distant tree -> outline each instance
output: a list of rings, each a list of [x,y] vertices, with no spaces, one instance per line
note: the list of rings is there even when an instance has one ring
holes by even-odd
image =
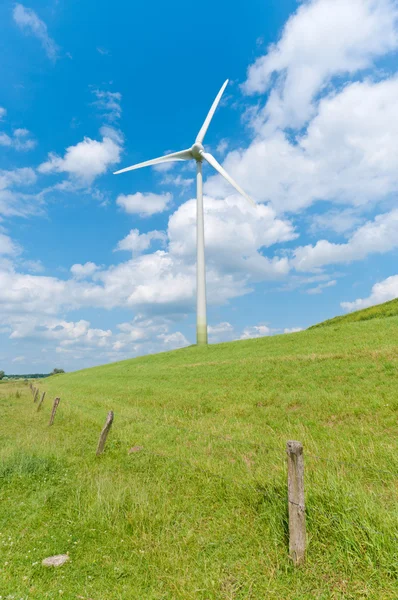
[[[0,380],[2,380],[5,376],[5,372],[2,370],[0,370]]]
[[[64,373],[66,372],[62,369],[60,369],[54,368],[51,374],[57,374]]]

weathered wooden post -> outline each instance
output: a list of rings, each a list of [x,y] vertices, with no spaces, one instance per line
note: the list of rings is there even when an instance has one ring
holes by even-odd
[[[103,452],[107,438],[113,422],[114,415],[113,411],[109,411],[109,412],[107,416],[105,424],[101,432],[99,439],[97,448],[96,453],[97,457],[99,455]]]
[[[288,501],[289,523],[289,553],[295,565],[299,565],[303,563],[305,558],[306,538],[305,509],[304,486],[304,470],[303,447],[301,442],[295,441],[287,441],[288,470]]]
[[[49,426],[50,426],[53,424],[57,408],[59,404],[60,400],[60,398],[55,398],[54,402],[50,419]]]
[[[46,393],[47,392],[43,391],[40,402],[39,403],[37,407],[37,411],[39,411],[44,400],[44,398]]]
[[[35,404],[38,398],[39,390],[40,389],[36,388],[35,387],[34,400],[33,400]]]

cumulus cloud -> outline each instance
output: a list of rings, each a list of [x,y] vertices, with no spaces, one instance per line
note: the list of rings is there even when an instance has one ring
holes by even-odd
[[[72,310],[86,306],[108,308],[121,307],[134,309],[147,314],[172,314],[193,312],[195,305],[196,273],[195,242],[196,229],[195,214],[195,200],[190,200],[179,208],[169,220],[167,236],[169,243],[167,250],[160,250],[139,256],[139,252],[145,251],[154,240],[166,242],[165,234],[156,231],[142,234],[135,229],[119,243],[118,248],[133,251],[134,255],[131,259],[109,267],[100,269],[93,263],[73,265],[71,269],[73,277],[67,281],[51,277],[24,275],[13,272],[0,272],[0,304],[3,311],[9,313],[18,310],[23,312],[56,315],[59,311]],[[291,224],[276,218],[272,209],[266,206],[259,207],[258,217],[249,214],[251,208],[236,198],[230,198],[230,204],[205,197],[205,207],[207,224],[207,252],[208,256],[207,283],[209,304],[221,304],[249,292],[251,282],[278,279],[285,276],[289,269],[288,258],[268,258],[262,254],[262,249],[280,241],[292,239],[295,235]],[[95,275],[92,282],[83,279]]]
[[[334,76],[346,74],[350,75],[370,67],[377,58],[396,49],[398,45],[397,25],[398,17],[398,9],[395,0],[313,0],[302,4],[288,20],[278,43],[270,47],[266,55],[260,57],[249,67],[247,80],[243,86],[244,91],[249,94],[266,92],[272,87],[270,94],[265,106],[256,116],[255,123],[257,130],[264,128],[269,131],[277,127],[287,127],[300,128],[314,113],[316,96]]]
[[[271,259],[263,255],[260,249],[269,247],[274,244],[295,239],[296,234],[290,221],[276,218],[275,211],[271,207],[259,205],[255,210],[243,199],[237,196],[229,196],[227,202],[204,196],[206,252],[207,265],[217,265],[225,273],[240,273],[255,280],[271,278],[286,275],[289,270],[288,259],[275,257]],[[190,200],[179,207],[169,220],[169,247],[172,254],[179,257],[189,257],[194,263],[196,248],[196,200]]]
[[[13,242],[9,236],[5,234],[0,232],[0,255],[5,255],[14,256],[20,252],[20,248],[17,244]]]
[[[121,102],[122,96],[120,92],[116,92],[106,91],[96,89],[92,91],[96,98],[94,104],[100,111],[103,117],[107,119],[108,121],[113,122],[117,121],[121,116],[122,111],[121,106]]]
[[[294,140],[284,132],[278,131],[270,136],[263,137],[259,136],[244,150],[230,152],[223,163],[225,168],[242,186],[250,194],[260,202],[271,202],[276,211],[300,211],[321,200],[343,205],[362,207],[379,202],[398,190],[398,124],[396,102],[398,91],[398,78],[395,76],[379,82],[366,81],[349,84],[340,92],[331,94],[320,101],[317,114],[309,124],[307,130]],[[225,197],[230,191],[219,175],[208,178],[204,190],[217,197]]]
[[[342,302],[341,307],[347,311],[353,311],[362,309],[394,299],[398,297],[398,275],[393,275],[382,281],[375,284],[372,288],[371,294],[366,298],[360,298],[352,302]]]
[[[25,192],[24,188],[32,186],[36,183],[37,177],[35,171],[30,168],[22,168],[11,170],[0,170],[0,217],[19,216],[26,216],[39,213],[41,209],[42,200],[39,195]]]
[[[299,271],[307,271],[316,270],[330,264],[349,263],[356,260],[360,260],[372,253],[384,253],[392,250],[398,246],[398,209],[391,210],[391,212],[376,216],[374,220],[368,222],[355,231],[346,243],[338,244],[323,240],[319,240],[314,246],[310,245],[299,247],[294,250],[294,257],[291,264]]]
[[[73,264],[70,270],[73,276],[77,279],[83,279],[90,278],[100,267],[95,264],[96,263],[91,262],[87,262],[84,264]]]
[[[124,195],[122,194],[117,197],[116,203],[126,212],[130,214],[138,214],[142,217],[149,217],[155,214],[168,210],[170,204],[172,200],[172,197],[170,193],[159,194],[151,193],[144,193],[139,192],[129,195]]]
[[[37,177],[34,170],[28,167],[11,170],[0,170],[0,190],[4,190],[13,186],[28,186],[32,185],[36,183]]]
[[[122,250],[131,251],[134,255],[140,254],[151,247],[152,243],[157,240],[162,242],[164,244],[166,243],[167,237],[164,232],[156,230],[141,234],[138,229],[132,229],[128,235],[120,241],[119,241],[115,250]]]
[[[14,130],[11,136],[3,132],[0,132],[0,146],[4,146],[12,148],[19,151],[27,151],[33,149],[36,145],[36,140],[30,137],[30,133],[27,129],[19,128]]]
[[[218,343],[233,340],[236,336],[235,331],[233,325],[228,322],[222,322],[215,325],[209,325],[208,328],[209,343]]]
[[[18,3],[14,5],[13,16],[15,23],[23,30],[39,39],[49,59],[55,62],[58,56],[58,48],[55,42],[48,34],[47,26],[38,16],[35,11]]]
[[[257,338],[262,337],[269,336],[278,331],[271,328],[266,325],[256,325],[258,326],[246,327],[243,331],[239,339],[244,339]]]
[[[74,146],[67,147],[64,157],[61,157],[54,153],[50,153],[47,161],[41,164],[38,168],[39,173],[65,173],[82,184],[90,185],[96,177],[104,174],[110,166],[114,165],[120,161],[121,147],[119,134],[108,127],[101,141],[95,140],[88,137]]]

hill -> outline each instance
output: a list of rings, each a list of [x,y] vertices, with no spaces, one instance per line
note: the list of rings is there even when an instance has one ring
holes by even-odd
[[[320,327],[299,333],[182,350],[125,361],[41,380],[38,387],[47,392],[41,412],[37,412],[28,387],[21,382],[0,383],[1,414],[0,427],[0,501],[1,543],[0,595],[42,600],[61,597],[100,600],[211,600],[396,599],[398,560],[397,446],[398,318],[336,323],[334,327]],[[288,439],[298,439],[304,443],[308,547],[306,565],[295,570],[288,559],[285,446]],[[95,457],[98,435],[111,408],[116,414],[104,455]],[[57,570],[46,569],[39,564],[44,557],[69,551],[71,561]],[[62,398],[53,427],[47,427],[54,396]]]
[[[346,324],[349,323],[374,319],[388,318],[394,316],[398,316],[398,298],[390,301],[344,315],[338,316],[315,325],[309,328],[310,329],[334,325]]]

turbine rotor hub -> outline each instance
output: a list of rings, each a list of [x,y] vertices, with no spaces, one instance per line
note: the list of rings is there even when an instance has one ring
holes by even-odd
[[[195,142],[195,143],[191,148],[192,155],[194,159],[198,161],[203,161],[202,154],[204,152],[204,148],[202,144],[198,142]]]

